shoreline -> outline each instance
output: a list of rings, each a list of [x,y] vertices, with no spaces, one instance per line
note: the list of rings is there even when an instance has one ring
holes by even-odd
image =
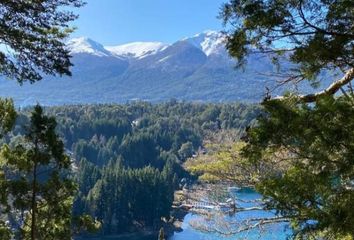
[[[179,207],[183,201],[177,197],[183,195],[183,191],[175,191],[175,200],[172,206],[170,217],[169,219],[162,219],[160,224],[156,227],[148,227],[144,229],[137,229],[136,231],[110,235],[102,236],[98,235],[94,236],[84,235],[75,237],[74,240],[126,240],[135,239],[146,238],[147,240],[154,239],[154,240],[158,238],[159,230],[163,227],[166,240],[174,235],[175,232],[180,232],[184,230],[181,227],[185,216],[189,213],[188,211]]]
[[[147,227],[143,229],[136,228],[134,231],[117,234],[109,235],[95,235],[97,236],[84,235],[78,236],[73,239],[78,240],[128,240],[141,239],[141,238],[149,240],[152,239],[154,240],[158,238],[160,228],[163,228],[166,240],[174,235],[174,233],[183,232],[182,226],[185,216],[190,212],[188,209],[180,207],[192,196],[192,198],[198,198],[200,194],[202,195],[209,190],[210,192],[209,186],[216,186],[213,184],[193,184],[189,189],[177,190],[174,194],[174,202],[173,202],[169,219],[161,219],[160,225],[153,227]]]

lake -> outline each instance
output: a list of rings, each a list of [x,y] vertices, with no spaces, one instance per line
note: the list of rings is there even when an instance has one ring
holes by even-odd
[[[291,233],[291,231],[286,223],[273,224],[265,226],[261,229],[255,229],[245,232],[228,236],[226,236],[211,232],[204,232],[196,229],[191,226],[191,223],[195,222],[202,223],[206,220],[204,217],[197,214],[188,213],[184,218],[182,225],[183,231],[174,233],[168,240],[230,240],[240,239],[245,240],[254,240],[258,239],[265,240],[286,240]],[[231,216],[222,216],[222,220],[224,220],[226,224],[233,222],[239,222],[251,218],[270,217],[274,216],[274,213],[269,211],[262,211],[258,210],[254,211],[241,212]],[[237,198],[246,201],[260,199],[262,196],[251,189],[247,188],[232,192]],[[121,237],[108,237],[103,239],[112,240],[157,240],[157,236],[128,236],[124,237],[120,236]],[[254,203],[241,203],[240,201],[239,207],[250,207],[257,205]]]
[[[190,223],[195,221],[200,222],[204,222],[203,217],[196,214],[189,213],[185,217],[182,226],[183,231],[175,234],[168,240],[211,240],[244,239],[253,240],[257,239],[268,240],[285,240],[291,233],[291,231],[286,223],[276,224],[266,226],[261,229],[255,229],[251,231],[241,233],[228,236],[221,235],[216,233],[199,231],[192,227]],[[246,219],[258,217],[270,217],[274,216],[274,213],[267,211],[258,211],[241,212],[229,217],[229,216],[223,218],[223,220],[231,222],[239,222]],[[261,195],[257,193],[250,189],[243,189],[234,193],[237,198],[248,201],[249,200],[253,200],[260,199]],[[255,203],[240,203],[240,207],[248,207],[255,206]]]

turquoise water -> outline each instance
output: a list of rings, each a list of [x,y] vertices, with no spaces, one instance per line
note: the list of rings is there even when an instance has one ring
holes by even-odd
[[[228,236],[221,235],[216,233],[199,231],[191,226],[191,223],[196,222],[203,222],[204,218],[195,214],[189,213],[184,218],[182,226],[183,231],[179,232],[175,232],[173,236],[167,240],[239,240],[254,240],[258,239],[265,240],[286,240],[291,233],[286,223],[269,225],[261,229],[255,229],[251,231],[241,233]],[[222,216],[222,219],[226,222],[239,222],[243,220],[251,218],[270,217],[274,216],[274,213],[267,211],[261,211],[257,210],[257,211],[240,212],[232,216]],[[261,195],[250,189],[243,189],[234,193],[238,199],[251,200],[260,199]],[[142,236],[116,237],[110,236],[112,237],[100,238],[107,240],[156,240],[158,236],[154,235],[155,236]],[[248,207],[257,206],[255,203],[240,203],[240,207]]]
[[[190,225],[195,222],[200,223],[204,223],[203,217],[190,213],[185,216],[182,226],[183,232],[175,233],[169,240],[213,240],[244,239],[253,240],[257,239],[268,240],[285,240],[291,233],[291,232],[287,224],[283,223],[279,224],[275,224],[266,226],[261,229],[255,229],[250,231],[232,235],[228,236],[221,235],[216,233],[198,231]],[[240,212],[233,216],[227,216],[222,219],[228,222],[234,222],[236,223],[249,218],[270,217],[274,216],[274,213],[267,211],[261,211],[257,210],[257,211]],[[249,189],[244,189],[235,193],[238,198],[245,200],[251,200],[260,199],[262,196]],[[239,206],[246,207],[256,206],[256,203],[243,203]],[[211,228],[212,230],[214,225],[212,225]]]

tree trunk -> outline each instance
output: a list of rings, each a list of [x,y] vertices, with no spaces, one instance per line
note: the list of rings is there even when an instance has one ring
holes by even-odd
[[[36,197],[37,191],[36,193],[37,183],[37,162],[34,163],[33,174],[32,193],[31,206],[32,210],[31,223],[31,240],[36,240],[36,220],[37,206]]]

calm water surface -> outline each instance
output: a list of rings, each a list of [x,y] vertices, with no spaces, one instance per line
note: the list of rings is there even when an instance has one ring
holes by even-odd
[[[287,224],[279,224],[269,225],[265,227],[261,230],[259,229],[255,229],[251,231],[230,236],[226,237],[215,233],[207,232],[202,232],[195,229],[189,224],[194,221],[199,221],[202,217],[195,214],[190,213],[185,216],[182,226],[183,231],[176,233],[171,237],[167,240],[235,240],[239,239],[246,240],[254,240],[258,239],[265,240],[286,240],[291,233],[289,229]],[[224,218],[228,221],[236,222],[251,218],[260,217],[271,217],[275,215],[271,212],[267,211],[250,211],[246,212],[240,212],[233,216]],[[242,190],[235,192],[236,197],[245,200],[251,200],[260,199],[261,195],[258,194],[252,190],[248,189],[242,189]],[[103,239],[110,240],[157,240],[157,236],[138,236],[134,237],[130,236],[131,237],[109,237]],[[242,207],[249,207],[256,205],[253,203],[243,203],[239,205]]]
[[[191,227],[190,222],[193,221],[200,221],[200,216],[190,213],[185,216],[182,227],[183,231],[175,234],[168,240],[213,240],[244,239],[253,240],[257,239],[268,240],[284,240],[292,233],[289,229],[287,224],[279,224],[269,225],[265,227],[261,230],[257,229],[247,232],[233,235],[228,237],[219,235],[219,234],[208,232],[202,232],[195,229]],[[248,218],[263,217],[271,217],[275,215],[271,212],[267,211],[251,211],[247,212],[241,212],[236,214],[236,215],[226,219],[233,222],[237,221],[241,221]],[[236,196],[244,200],[249,200],[260,199],[262,196],[249,189],[244,189],[234,193]],[[249,207],[254,206],[254,203],[244,203],[240,205],[243,207]]]

